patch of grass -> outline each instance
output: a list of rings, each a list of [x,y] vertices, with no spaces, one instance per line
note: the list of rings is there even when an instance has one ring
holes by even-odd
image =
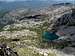
[[[42,54],[40,54],[31,49],[27,48],[20,48],[16,49],[19,56],[45,56]]]
[[[49,53],[48,56],[57,56],[56,53]]]

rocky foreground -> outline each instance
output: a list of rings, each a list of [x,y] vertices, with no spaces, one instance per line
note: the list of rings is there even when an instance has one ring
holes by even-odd
[[[18,9],[14,10],[7,13],[1,18],[0,19],[1,30],[0,31],[0,43],[7,43],[8,46],[18,53],[19,56],[75,56],[75,8],[71,9],[73,8],[70,6],[53,6],[55,7],[46,8],[38,10],[33,11],[35,10],[24,9],[26,8]],[[52,29],[50,28],[57,30],[56,35],[57,33],[60,37],[60,39],[56,40],[54,40],[60,44],[61,45],[56,44],[52,46],[54,47],[51,46],[50,47],[48,43],[42,43],[41,40],[42,40],[41,38],[42,32],[46,31],[48,29]],[[68,42],[70,43],[66,44],[68,40]],[[59,48],[61,47],[62,47],[64,48]],[[62,44],[61,42],[62,40]],[[58,48],[56,48],[57,46]]]

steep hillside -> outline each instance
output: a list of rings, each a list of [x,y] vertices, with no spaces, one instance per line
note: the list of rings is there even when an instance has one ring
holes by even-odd
[[[0,18],[0,28],[2,25],[2,28],[0,30],[0,43],[5,43],[15,51],[17,52],[19,56],[71,56],[75,56],[75,50],[74,52],[75,48],[75,11],[74,7],[72,10],[72,6],[53,6],[46,8],[37,10],[29,9],[27,9],[23,8],[10,11],[4,15],[4,16]],[[53,29],[57,31],[56,34],[58,34],[60,38],[56,40],[53,41],[55,42],[51,44],[47,42],[43,42],[42,39],[42,34],[45,30],[46,31],[51,29]],[[66,50],[69,50],[67,54],[67,52]],[[68,49],[71,48],[73,49]],[[69,55],[68,54],[69,53]]]

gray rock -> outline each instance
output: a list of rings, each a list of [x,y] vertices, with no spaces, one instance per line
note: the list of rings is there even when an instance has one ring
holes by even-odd
[[[66,47],[62,50],[64,53],[71,54],[75,55],[75,48],[71,47]]]
[[[17,52],[15,52],[9,47],[5,44],[0,44],[0,56],[18,56]]]

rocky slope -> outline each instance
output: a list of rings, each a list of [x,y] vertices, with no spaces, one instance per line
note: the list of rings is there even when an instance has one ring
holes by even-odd
[[[0,43],[4,43],[5,42],[7,43],[9,47],[13,48],[14,50],[18,52],[19,56],[29,56],[27,55],[31,56],[35,55],[42,56],[42,55],[47,56],[75,56],[74,52],[75,54],[74,48],[75,50],[75,14],[73,10],[72,12],[71,6],[53,6],[55,7],[46,8],[38,10],[34,10],[22,8],[23,9],[18,9],[11,11],[6,14],[5,15],[3,18],[0,18],[0,24],[3,25],[3,28],[1,28],[0,35],[0,41],[1,39]],[[40,41],[42,32],[47,30],[48,29],[52,29],[50,28],[57,30],[56,35],[57,33],[60,37],[61,38],[55,41],[58,42],[61,44],[61,42],[62,40],[65,45],[66,43],[64,42],[65,40],[70,42],[69,45],[65,46],[64,48],[59,50],[59,48],[57,49],[56,50],[54,49],[51,50],[51,48],[47,49],[48,48],[44,49],[44,47],[43,49],[39,46],[41,46],[41,43]],[[47,47],[48,46],[45,42],[44,45],[45,46]],[[69,50],[68,52],[65,50]],[[67,54],[70,53],[70,55]],[[55,51],[51,51],[53,50]],[[43,44],[42,46],[43,47]],[[31,52],[32,51],[34,52]],[[54,53],[55,52],[55,55]]]

